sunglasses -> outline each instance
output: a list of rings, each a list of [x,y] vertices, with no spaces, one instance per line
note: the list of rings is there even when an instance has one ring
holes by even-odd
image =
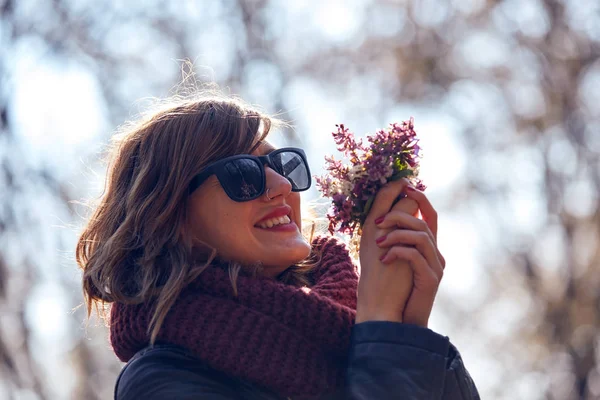
[[[310,170],[303,150],[298,148],[281,148],[263,156],[245,155],[236,155],[222,159],[210,165],[192,179],[190,186],[190,194],[212,175],[216,175],[221,185],[229,197],[236,202],[241,202],[253,200],[261,196],[265,191],[266,181],[265,164],[287,179],[292,184],[292,191],[297,192],[304,191],[310,188],[311,184]]]

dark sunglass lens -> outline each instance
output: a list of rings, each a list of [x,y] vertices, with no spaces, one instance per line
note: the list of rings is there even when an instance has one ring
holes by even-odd
[[[234,196],[236,200],[247,200],[255,198],[261,194],[263,183],[262,168],[257,162],[251,159],[240,158],[225,164],[224,168],[226,172],[226,183],[222,182],[222,185],[227,186],[226,191]]]
[[[276,171],[288,179],[292,185],[293,190],[299,191],[308,189],[310,185],[310,172],[302,157],[298,153],[290,151],[285,151],[275,155],[274,160]]]

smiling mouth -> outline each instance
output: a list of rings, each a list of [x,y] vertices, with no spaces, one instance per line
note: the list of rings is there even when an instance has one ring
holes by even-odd
[[[264,229],[269,229],[277,227],[286,225],[290,225],[292,222],[289,216],[285,215],[284,216],[272,218],[269,219],[261,222],[255,225],[257,227]]]

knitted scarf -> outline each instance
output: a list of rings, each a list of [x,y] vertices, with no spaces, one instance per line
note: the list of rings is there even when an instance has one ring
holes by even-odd
[[[188,349],[211,368],[256,384],[283,396],[313,396],[332,392],[342,387],[351,331],[355,316],[358,274],[345,246],[333,237],[318,237],[313,242],[313,249],[322,252],[321,262],[310,272],[314,286],[301,288],[285,284],[269,278],[240,275],[237,280],[238,297],[234,296],[228,272],[222,268],[210,266],[182,292],[169,312],[158,334],[157,341],[178,345]],[[151,304],[127,305],[116,303],[111,309],[110,338],[114,351],[121,361],[126,362],[138,351],[150,344],[146,331],[153,312]]]

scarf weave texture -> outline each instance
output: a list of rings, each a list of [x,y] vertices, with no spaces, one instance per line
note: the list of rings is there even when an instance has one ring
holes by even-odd
[[[180,294],[167,316],[157,337],[157,342],[165,342],[186,348],[211,368],[260,386],[283,396],[314,396],[333,392],[343,387],[351,330],[355,318],[358,278],[357,270],[344,244],[333,237],[317,237],[312,243],[313,249],[322,253],[321,261],[310,272],[313,285],[309,288],[302,288],[282,283],[272,279],[239,274],[237,281],[238,297],[234,296],[227,269],[210,266]],[[149,344],[149,337],[146,333],[153,309],[151,304],[127,305],[116,302],[111,308],[110,339],[115,353],[121,361],[126,362],[137,352]]]

